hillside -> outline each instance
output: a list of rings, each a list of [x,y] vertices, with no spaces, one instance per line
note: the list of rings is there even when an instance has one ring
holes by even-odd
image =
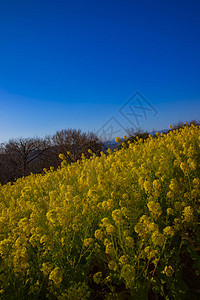
[[[199,292],[200,280],[200,232],[199,228],[200,210],[199,206],[200,184],[200,127],[192,125],[176,130],[172,130],[167,134],[157,133],[156,137],[152,137],[129,144],[129,148],[114,151],[108,150],[108,157],[102,152],[100,157],[93,155],[89,158],[68,165],[63,154],[61,167],[55,171],[51,170],[39,175],[32,175],[17,180],[13,185],[9,184],[0,187],[0,292],[3,299],[154,299],[196,299]]]

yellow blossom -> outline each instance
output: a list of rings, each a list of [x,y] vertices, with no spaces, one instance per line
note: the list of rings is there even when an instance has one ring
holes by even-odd
[[[152,241],[154,245],[159,246],[163,246],[163,244],[165,240],[165,239],[164,235],[156,231],[157,232],[153,232],[151,236]]]
[[[131,288],[133,286],[135,278],[135,268],[129,264],[127,264],[122,267],[121,273],[122,279],[123,277],[125,281],[128,288]]]
[[[66,160],[66,156],[65,155],[61,153],[60,155],[59,153],[59,158],[62,160]]]
[[[150,192],[151,192],[152,188],[152,183],[151,182],[146,180],[144,183],[144,188],[147,193]]]
[[[101,221],[103,226],[111,225],[110,224],[110,220],[107,218],[103,218]]]
[[[121,139],[118,137],[116,137],[115,140],[115,142],[120,143]]]
[[[115,232],[115,227],[114,226],[110,224],[111,225],[106,226],[106,232],[110,235],[114,234]]]
[[[48,261],[47,263],[43,263],[42,266],[41,271],[45,274],[43,275],[48,276],[51,271],[53,267]]]
[[[164,275],[165,273],[167,277],[171,277],[174,273],[174,269],[170,266],[166,266],[162,272]]]
[[[46,243],[47,241],[48,240],[46,235],[43,235],[40,239],[40,243]]]
[[[167,208],[167,214],[170,215],[174,215],[174,212],[172,208]]]
[[[117,209],[112,212],[112,217],[116,224],[123,224],[124,223],[123,214],[121,210]]]
[[[162,210],[160,205],[159,203],[154,201],[150,201],[147,205],[149,210],[156,215],[159,216],[162,214]]]
[[[84,241],[84,246],[86,247],[90,247],[93,243],[94,242],[93,238],[86,238]]]
[[[119,258],[119,263],[122,265],[124,265],[128,263],[129,259],[130,259],[128,255],[124,255]]]
[[[131,248],[134,246],[134,239],[132,237],[128,236],[125,238],[125,243],[126,247]]]
[[[188,207],[185,207],[183,211],[183,215],[184,221],[188,222],[192,222],[194,218],[194,211],[192,207],[190,206],[186,206]]]
[[[164,235],[172,237],[174,236],[175,232],[173,228],[174,227],[168,226],[164,228],[163,231]]]
[[[108,254],[114,254],[114,248],[112,244],[113,243],[110,243],[106,245],[106,248],[105,253]]]
[[[102,274],[102,272],[97,272],[99,273],[95,273],[93,276],[93,279],[95,283],[100,284],[101,283],[103,279]]]
[[[115,271],[119,268],[118,267],[115,261],[113,261],[113,260],[109,262],[108,265],[109,269]]]
[[[161,184],[159,180],[154,180],[153,183],[153,187],[155,190],[159,190],[161,188]]]
[[[55,284],[56,286],[60,286],[61,283],[63,278],[63,272],[64,274],[63,270],[62,270],[58,267],[57,267],[53,269],[53,272],[52,270],[49,276],[49,280],[52,280]]]
[[[95,232],[95,234],[94,234],[96,239],[102,240],[103,238],[103,231],[99,229],[98,228]]]

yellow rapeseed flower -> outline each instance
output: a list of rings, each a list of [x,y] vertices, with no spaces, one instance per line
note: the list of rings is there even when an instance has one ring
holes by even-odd
[[[102,272],[98,272],[93,275],[93,279],[96,284],[99,284],[103,281]]]
[[[109,262],[108,265],[109,269],[115,271],[119,268],[118,267],[115,261],[113,261],[113,260]]]
[[[132,237],[128,236],[125,238],[125,243],[126,247],[131,248],[134,246],[134,239]]]
[[[61,282],[62,282],[63,276],[64,271],[62,270],[58,267],[57,267],[53,269],[53,272],[52,270],[49,276],[49,280],[52,280],[55,284],[56,286],[60,286]]]
[[[62,160],[66,160],[66,156],[65,155],[61,153],[60,155],[59,153],[59,158]]]
[[[162,214],[162,210],[160,205],[159,203],[154,201],[150,201],[147,205],[149,210],[154,214],[158,216],[160,216]]]
[[[96,233],[94,234],[96,239],[102,240],[103,238],[103,231],[100,229],[98,229],[94,232]]]
[[[114,231],[116,231],[114,226],[110,224],[111,225],[107,225],[106,228],[106,230],[107,234],[112,235],[116,232]]]
[[[174,229],[172,228],[174,227],[168,226],[164,228],[163,231],[164,235],[171,237],[173,237],[175,233]]]
[[[122,140],[118,137],[116,137],[115,140],[115,142],[120,143],[121,141]]]
[[[194,209],[190,206],[186,206],[188,207],[185,207],[183,211],[183,215],[184,221],[188,222],[192,222],[194,218]]]
[[[86,238],[84,241],[84,246],[86,247],[88,247],[92,246],[93,242],[94,242],[93,238]]]
[[[171,277],[174,273],[174,268],[173,270],[172,266],[166,266],[162,272],[164,274],[168,277]]]

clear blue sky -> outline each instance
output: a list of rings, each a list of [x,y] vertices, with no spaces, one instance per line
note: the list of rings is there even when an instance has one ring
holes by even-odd
[[[199,0],[176,1],[172,0],[164,1],[95,0],[55,1],[47,0],[0,0],[0,142],[17,137],[43,136],[65,128],[81,128],[85,131],[99,131],[110,123],[113,127],[119,125],[124,128],[136,126],[141,126],[144,130],[161,129],[168,128],[169,124],[183,120],[200,119],[200,20],[199,16],[200,6]],[[119,110],[136,91],[140,92],[148,102],[135,99],[127,104],[126,109],[133,108],[137,116],[123,113]],[[138,108],[139,103],[147,108],[145,113],[140,113]],[[118,125],[111,124],[113,120],[109,121],[114,116],[114,123],[119,122]]]

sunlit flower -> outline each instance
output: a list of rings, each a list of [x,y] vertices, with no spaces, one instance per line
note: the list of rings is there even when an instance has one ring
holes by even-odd
[[[97,272],[99,273],[95,273],[93,276],[93,279],[95,283],[100,284],[101,283],[103,279],[102,274],[102,272]]]
[[[192,222],[194,218],[194,211],[192,207],[190,206],[186,206],[188,207],[185,207],[183,211],[183,215],[184,221],[188,222]]]
[[[109,269],[115,271],[119,268],[118,267],[115,261],[113,261],[113,260],[109,262],[108,265]]]
[[[164,275],[165,273],[167,277],[171,277],[174,273],[174,269],[170,266],[166,266],[162,272]]]
[[[173,228],[174,227],[168,226],[164,228],[163,231],[164,235],[172,237],[174,236],[175,232]]]
[[[63,278],[63,272],[64,274],[63,270],[62,270],[58,267],[57,267],[53,269],[53,272],[52,270],[49,276],[49,280],[52,280],[55,284],[56,286],[60,286],[61,283]]]

